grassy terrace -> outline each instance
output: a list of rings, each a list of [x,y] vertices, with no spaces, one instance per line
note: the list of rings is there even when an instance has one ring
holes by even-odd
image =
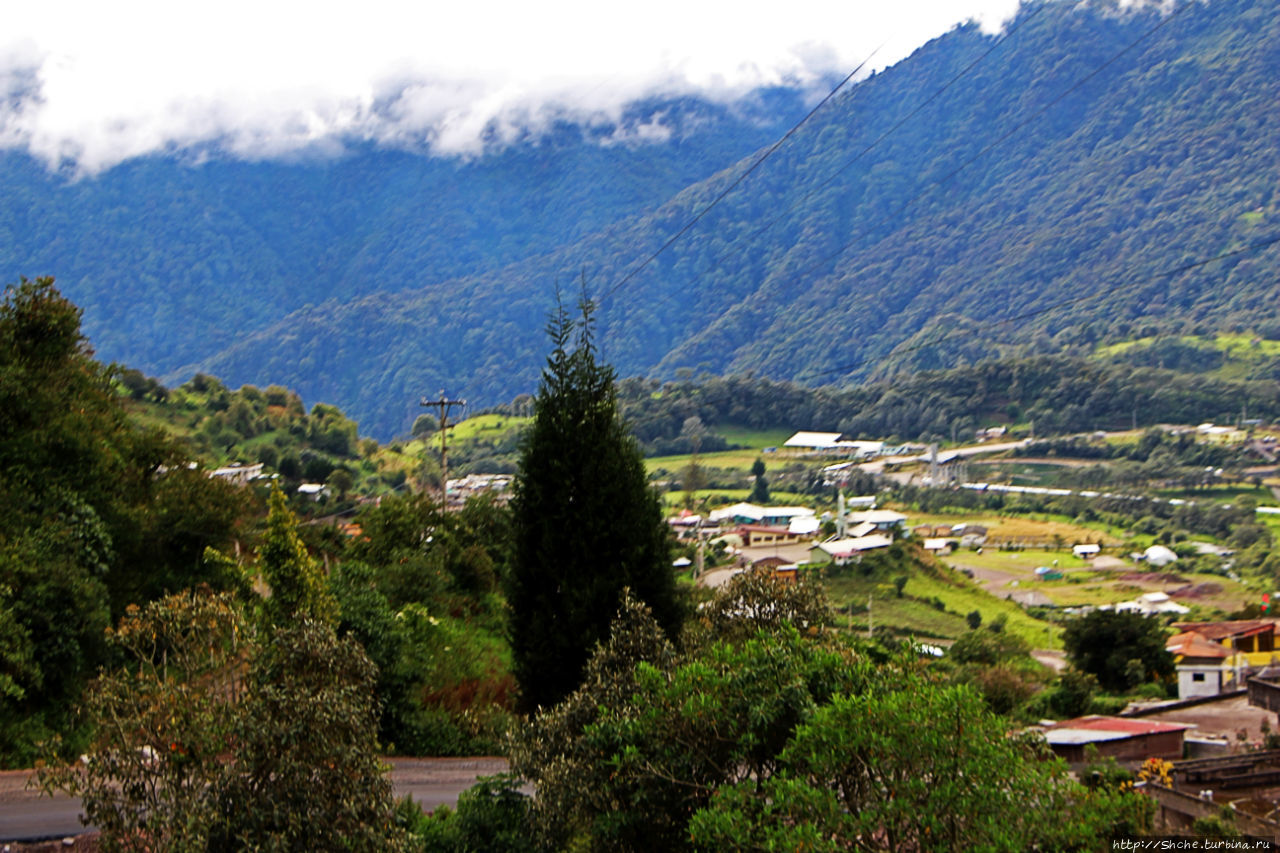
[[[743,445],[740,449],[698,454],[698,463],[704,467],[748,471],[757,458],[763,458],[769,469],[779,465],[785,457],[762,453],[764,448],[779,446],[795,432],[791,430],[751,430],[735,427],[714,427],[713,432],[724,437],[729,443]],[[645,460],[647,470],[651,473],[660,469],[675,473],[686,467],[693,457],[689,454],[669,456],[652,457]]]
[[[955,639],[968,630],[966,614],[976,610],[982,615],[983,624],[989,624],[1002,614],[1007,618],[1007,631],[1022,637],[1035,648],[1061,648],[1060,632],[1057,627],[1031,617],[1017,603],[992,596],[962,574],[940,565],[933,573],[919,572],[910,575],[901,598],[897,597],[892,577],[876,575],[863,576],[856,565],[826,578],[824,582],[833,605],[846,615],[853,604],[854,614],[836,617],[837,625],[852,625],[854,630],[867,630],[867,598],[872,597],[872,620],[876,626],[888,626],[921,639]],[[934,601],[940,601],[945,609],[939,609]]]

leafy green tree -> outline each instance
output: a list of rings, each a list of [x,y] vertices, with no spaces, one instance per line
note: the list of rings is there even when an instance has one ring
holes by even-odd
[[[749,779],[763,780],[774,772],[777,755],[800,722],[837,692],[862,690],[872,671],[865,660],[808,639],[787,624],[738,644],[718,641],[691,659],[680,661],[647,610],[635,603],[626,603],[609,642],[590,661],[582,687],[561,704],[536,716],[527,729],[517,735],[512,752],[512,769],[530,779],[537,791],[532,817],[540,839],[549,849],[624,850],[684,849],[689,814],[708,801],[716,787]]]
[[[1043,757],[1035,746],[1007,736],[1004,720],[989,713],[975,693],[965,687],[941,687],[919,676],[899,677],[890,689],[835,696],[804,721],[778,759],[778,772],[760,782],[744,781],[718,789],[712,801],[691,818],[690,829],[696,849],[783,849],[883,851],[937,849],[1027,850],[1106,849],[1108,835],[1137,832],[1149,826],[1152,804],[1133,792],[1089,791],[1069,777],[1065,763]]]
[[[988,630],[972,629],[959,637],[953,644],[948,653],[949,658],[960,664],[978,664],[991,666],[1008,662],[1013,659],[1027,656],[1029,648],[1026,641],[1015,635],[1001,631],[995,631],[993,626],[989,626]]]
[[[321,568],[309,555],[297,532],[297,518],[287,507],[283,493],[279,488],[273,488],[269,501],[267,528],[259,548],[259,568],[272,593],[264,605],[268,623],[275,626],[285,626],[298,619],[311,618],[333,625],[338,617],[337,605]]]
[[[482,777],[475,786],[461,793],[455,810],[442,805],[428,817],[423,816],[416,805],[408,804],[419,815],[409,831],[416,850],[426,853],[526,853],[533,849],[530,820],[531,797],[519,790],[520,780],[507,774],[490,777]]]
[[[378,693],[382,701],[381,738],[395,750],[412,754],[474,754],[496,750],[514,692],[502,640],[502,603],[493,590],[507,558],[506,509],[487,499],[472,499],[459,511],[444,513],[430,496],[408,495],[387,498],[358,517],[365,534],[348,546],[346,557],[334,570],[331,581],[341,612],[340,631],[354,634],[379,668]]]
[[[255,636],[233,596],[184,592],[129,611],[108,637],[123,663],[120,670],[102,674],[88,689],[82,713],[95,725],[84,762],[45,765],[37,778],[46,792],[61,790],[81,799],[87,821],[102,831],[106,849],[144,849],[205,850],[216,813],[214,799],[226,773],[220,755],[231,748],[246,652],[254,646]]]
[[[1146,680],[1170,678],[1174,672],[1173,657],[1165,648],[1166,630],[1159,620],[1134,612],[1097,610],[1068,622],[1063,633],[1064,648],[1072,665],[1081,671],[1095,676],[1103,689],[1114,692],[1124,692],[1134,686],[1132,679],[1135,671],[1145,675]],[[1136,667],[1130,663],[1138,660]]]
[[[831,611],[824,587],[818,579],[806,573],[792,582],[784,580],[767,570],[748,570],[735,575],[711,599],[700,606],[686,628],[683,644],[690,649],[710,646],[716,642],[741,642],[755,637],[761,632],[772,633],[789,626],[807,633],[820,634],[829,624]]]
[[[186,468],[187,456],[159,431],[138,428],[130,422],[113,381],[113,370],[96,361],[80,331],[81,311],[58,292],[51,278],[43,278],[7,287],[0,308],[0,505],[5,509],[4,532],[0,537],[0,586],[9,590],[3,601],[17,663],[6,672],[9,687],[0,693],[0,762],[30,763],[35,743],[56,732],[69,733],[70,710],[94,670],[104,661],[103,632],[129,605],[199,583],[229,580],[203,559],[207,548],[224,545],[244,508],[241,494]]]
[[[650,606],[663,629],[674,633],[682,616],[669,563],[668,533],[656,495],[648,486],[639,449],[619,417],[613,369],[599,362],[593,336],[592,303],[581,301],[582,320],[573,323],[561,304],[548,326],[553,348],[540,382],[533,421],[526,435],[512,504],[514,528],[514,564],[507,581],[513,666],[525,709],[551,706],[570,693],[579,682],[590,649],[605,639],[625,586]]]
[[[354,478],[350,471],[344,468],[335,468],[329,475],[326,481],[327,486],[337,495],[339,500],[345,500],[348,493],[354,485]]]
[[[109,637],[123,664],[119,670],[103,673],[89,690],[83,712],[96,724],[85,758],[68,765],[49,763],[38,776],[45,791],[60,790],[82,798],[88,820],[103,831],[103,848],[149,850],[395,850],[404,842],[394,824],[390,785],[378,756],[376,732],[375,668],[353,638],[339,640],[330,627],[310,619],[264,635],[256,632],[233,596],[205,591],[181,593],[130,611]]]
[[[411,428],[411,434],[416,438],[426,438],[439,429],[439,422],[433,415],[427,414],[421,414],[416,417]]]
[[[303,616],[297,624],[275,631],[267,644],[259,646],[251,664],[245,698],[238,708],[235,732],[235,759],[217,793],[218,816],[210,833],[214,849],[373,851],[399,849],[405,841],[394,824],[391,784],[378,753],[377,731],[376,668],[353,637],[338,639],[330,625]]]
[[[1075,718],[1089,713],[1094,696],[1099,686],[1096,676],[1071,668],[1060,674],[1057,684],[1049,691],[1048,703],[1051,709],[1063,718]]]

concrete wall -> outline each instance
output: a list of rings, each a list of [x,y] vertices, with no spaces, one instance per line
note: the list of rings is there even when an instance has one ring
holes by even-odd
[[[1188,827],[1196,819],[1216,816],[1222,808],[1222,804],[1151,783],[1147,783],[1137,789],[1156,800],[1159,807],[1158,820],[1169,826]],[[1237,810],[1234,814],[1234,823],[1237,830],[1245,834],[1275,838],[1280,837],[1280,824],[1250,815]]]
[[[1249,704],[1257,707],[1261,707],[1274,712],[1280,712],[1280,685],[1267,681],[1255,678],[1251,678],[1247,680],[1248,700]]]
[[[1215,696],[1222,692],[1222,671],[1220,666],[1179,665],[1177,669],[1179,684],[1179,699],[1187,699],[1208,696]],[[1202,676],[1201,680],[1196,680],[1197,675]]]

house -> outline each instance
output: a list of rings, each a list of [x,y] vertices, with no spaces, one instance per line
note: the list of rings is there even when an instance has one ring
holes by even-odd
[[[1145,550],[1142,555],[1142,559],[1150,565],[1161,567],[1165,566],[1177,561],[1178,557],[1177,554],[1167,547],[1162,545],[1152,545]]]
[[[812,537],[814,530],[797,531],[787,527],[777,527],[765,525],[755,525],[747,524],[736,527],[736,532],[741,536],[744,547],[756,547],[774,545],[785,545],[794,544]]]
[[[828,563],[840,566],[856,561],[866,552],[890,546],[894,543],[891,537],[881,534],[874,534],[853,538],[837,539],[815,544],[810,550],[810,563]]]
[[[1152,592],[1141,595],[1135,600],[1121,602],[1114,606],[1114,610],[1123,612],[1127,611],[1138,612],[1148,616],[1165,613],[1184,614],[1190,612],[1188,608],[1173,601],[1168,594],[1161,592]]]
[[[923,540],[922,546],[925,551],[940,556],[947,555],[951,553],[955,544],[954,540],[943,538],[927,538]]]
[[[224,479],[236,485],[243,486],[254,480],[263,477],[264,463],[257,463],[253,465],[236,465],[214,469],[207,475],[212,478]]]
[[[1196,441],[1200,443],[1225,444],[1233,444],[1243,442],[1247,437],[1246,432],[1237,428],[1224,426],[1218,426],[1211,423],[1203,423],[1196,428]]]
[[[710,513],[710,520],[718,523],[726,521],[735,524],[754,524],[775,527],[790,527],[793,520],[808,517],[815,518],[814,531],[817,529],[815,510],[803,507],[763,507],[748,503],[739,503],[730,506],[714,510]]]
[[[464,477],[449,480],[447,486],[450,495],[464,499],[467,497],[487,492],[493,493],[501,498],[507,496],[510,491],[514,481],[514,476],[506,474],[470,474]]]
[[[796,433],[785,442],[783,446],[791,450],[838,454],[861,459],[870,459],[882,454],[885,446],[883,441],[862,441],[844,440],[841,433],[834,433],[802,431]]]
[[[873,525],[876,530],[891,534],[901,529],[907,519],[907,515],[889,510],[867,510],[848,513],[846,517],[848,523],[856,527],[861,524],[866,523]]]
[[[1184,633],[1193,632],[1208,640],[1219,644],[1234,651],[1249,654],[1264,654],[1269,656],[1275,649],[1275,621],[1260,619],[1258,620],[1234,620],[1214,622],[1182,622],[1174,623],[1174,627]]]
[[[755,561],[751,564],[751,569],[754,570],[770,572],[779,579],[788,582],[793,582],[797,581],[799,565],[779,557],[771,556]]]
[[[298,486],[297,492],[315,501],[318,501],[329,494],[329,489],[326,485],[317,483],[304,483]]]
[[[1166,649],[1174,655],[1179,681],[1179,698],[1206,696],[1243,688],[1248,677],[1280,662],[1275,645],[1275,623],[1269,620],[1232,620],[1219,622],[1175,623],[1180,632],[1166,641]]]
[[[1232,654],[1228,649],[1193,632],[1187,632],[1176,636],[1167,641],[1166,648],[1174,657],[1178,680],[1178,699],[1186,699],[1207,696],[1215,696],[1223,692],[1227,684],[1234,684],[1233,671],[1223,669],[1223,661]]]
[[[850,529],[846,530],[845,538],[857,538],[866,536],[878,530],[877,526],[873,523],[864,521]]]
[[[1183,724],[1091,715],[1057,723],[1046,728],[1043,734],[1052,751],[1071,764],[1084,763],[1086,748],[1093,745],[1099,758],[1113,757],[1120,761],[1140,762],[1149,758],[1177,759],[1182,757],[1185,731],[1193,726]]]
[[[1078,544],[1073,547],[1073,555],[1082,559],[1091,559],[1097,556],[1101,550],[1101,546],[1097,544]]]

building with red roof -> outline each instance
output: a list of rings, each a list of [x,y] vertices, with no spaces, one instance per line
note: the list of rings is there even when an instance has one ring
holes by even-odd
[[[1044,736],[1053,752],[1073,764],[1085,762],[1085,748],[1091,745],[1096,749],[1099,758],[1113,757],[1120,761],[1143,761],[1149,758],[1177,759],[1183,756],[1184,731],[1194,726],[1183,724],[1093,715],[1053,724],[1044,730]]]

